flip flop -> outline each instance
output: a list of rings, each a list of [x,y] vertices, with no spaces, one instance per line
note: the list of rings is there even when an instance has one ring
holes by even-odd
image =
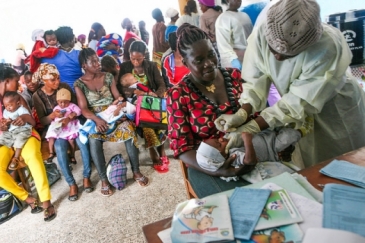
[[[169,165],[170,163],[169,158],[167,156],[164,156],[160,157],[160,158],[163,164]]]
[[[56,212],[54,208],[54,205],[50,205],[49,207],[45,209],[44,214],[45,215],[44,220],[46,222],[48,222],[52,220],[56,217]],[[49,209],[52,208],[54,209],[54,213],[53,214],[49,214]]]
[[[143,176],[138,178],[134,177],[134,180],[140,185],[138,186],[144,187],[148,186],[150,182],[150,180],[145,176]],[[147,180],[147,184],[146,182]]]
[[[165,173],[169,171],[168,165],[167,164],[163,164],[163,163],[161,164],[153,164],[153,168],[159,173]]]
[[[100,193],[103,195],[101,196],[108,197],[110,196],[113,195],[113,191],[110,189],[110,185],[106,185],[108,186],[101,187],[101,192],[106,191],[108,191],[108,194]]]

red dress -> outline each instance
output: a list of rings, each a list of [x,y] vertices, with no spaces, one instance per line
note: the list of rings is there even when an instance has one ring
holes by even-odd
[[[196,150],[202,140],[214,137],[222,137],[224,134],[218,131],[214,124],[215,119],[221,114],[233,114],[240,108],[239,99],[242,92],[242,81],[240,71],[236,69],[221,69],[226,83],[226,89],[228,96],[228,102],[218,105],[206,98],[195,86],[190,80],[188,75],[177,86],[172,87],[168,92],[167,103],[168,125],[168,134],[170,141],[170,147],[174,152],[175,158],[187,151],[192,150]]]

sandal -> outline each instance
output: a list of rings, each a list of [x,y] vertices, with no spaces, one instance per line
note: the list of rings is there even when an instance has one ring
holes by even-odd
[[[75,164],[76,166],[77,162],[76,159],[74,157],[70,157],[70,160],[71,164]]]
[[[87,193],[91,193],[94,189],[94,187],[93,187],[91,182],[89,178],[84,178],[83,181],[84,191]]]
[[[54,205],[50,205],[49,207],[45,209],[44,214],[45,218],[44,216],[44,221],[48,222],[52,220],[56,217],[56,213],[54,207]],[[53,208],[53,214],[50,214],[49,211],[50,208]]]
[[[102,186],[101,188],[101,192],[102,196],[108,197],[112,195],[113,195],[113,191],[111,190],[110,185],[105,185],[107,186]],[[106,191],[108,194],[105,194]]]
[[[25,167],[25,165],[24,161],[20,160],[19,158],[13,157],[8,167],[8,171],[9,170],[13,171],[18,169],[19,166],[24,167]]]
[[[31,212],[32,214],[36,214],[42,212],[43,210],[43,208],[39,206],[38,205],[38,200],[36,199],[35,198],[34,202],[30,203],[27,204],[31,207]]]
[[[74,195],[69,195],[68,200],[73,201],[79,200],[78,199],[78,188],[76,184],[72,185],[70,187],[70,192],[76,190],[76,193],[72,194]],[[73,189],[75,190],[72,190]]]
[[[134,177],[134,179],[137,183],[138,181],[139,186],[144,187],[148,186],[150,181],[149,180],[146,176],[143,176],[138,178]]]
[[[53,163],[53,159],[57,156],[56,155],[54,152],[50,152],[52,153],[49,153],[49,157],[47,158],[46,163],[51,164]]]
[[[153,168],[159,173],[165,173],[169,171],[169,169],[167,165],[168,164],[163,164],[164,163],[160,164],[153,164]]]
[[[169,165],[170,163],[169,158],[166,156],[161,156],[160,159],[161,160],[163,164]]]

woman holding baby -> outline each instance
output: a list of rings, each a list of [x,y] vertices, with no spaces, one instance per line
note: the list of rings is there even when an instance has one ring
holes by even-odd
[[[75,122],[78,114],[63,114],[62,110],[67,108],[53,109],[59,105],[61,100],[67,101],[68,103],[72,103],[72,107],[77,104],[76,97],[74,93],[69,85],[60,81],[60,75],[55,65],[46,63],[42,63],[38,69],[37,73],[33,74],[33,82],[39,82],[41,81],[45,84],[32,95],[33,103],[40,121],[46,128],[47,132],[52,132],[49,131],[51,123],[58,118],[62,118],[62,127],[67,127],[69,124]],[[50,159],[57,155],[57,160],[66,181],[70,188],[68,200],[75,201],[78,199],[78,187],[69,165],[72,161],[67,152],[71,141],[65,137],[54,139],[53,135],[52,138],[49,142],[54,140],[54,145],[55,153],[53,153],[53,148],[51,148]],[[80,150],[83,164],[83,181],[84,191],[88,193],[93,192],[93,187],[90,179],[91,173],[90,157],[88,147],[80,142],[79,139],[75,139],[76,135],[72,135],[72,137],[67,137],[75,140]],[[60,100],[60,95],[62,93],[66,95]],[[61,90],[65,91],[59,93]]]
[[[101,72],[101,65],[99,59],[94,50],[90,48],[86,48],[80,51],[79,62],[84,71],[84,75],[77,80],[74,84],[79,107],[81,108],[84,117],[95,122],[98,133],[90,135],[88,139],[92,158],[95,164],[102,182],[101,192],[103,196],[109,196],[113,194],[108,181],[106,173],[106,163],[103,151],[103,142],[125,142],[127,152],[130,160],[133,173],[133,178],[138,182],[140,186],[147,186],[150,180],[139,171],[139,152],[136,146],[137,140],[134,123],[126,118],[121,118],[120,122],[113,131],[106,133],[109,127],[107,122],[96,115],[96,114],[105,110],[111,105],[113,105],[113,101],[121,99],[112,74]]]
[[[56,217],[56,212],[54,207],[51,202],[51,195],[46,173],[41,154],[41,144],[39,135],[33,128],[32,134],[23,147],[21,154],[33,176],[35,184],[40,200],[43,204],[43,209],[39,204],[38,200],[31,195],[22,187],[20,187],[8,173],[8,166],[14,154],[14,150],[6,146],[0,146],[0,187],[11,193],[19,199],[26,202],[30,206],[32,214],[40,213],[44,209],[44,221],[48,222],[52,220]],[[9,91],[17,91],[18,87],[19,75],[13,68],[0,65],[0,119],[2,120],[3,116],[2,101],[4,94]],[[35,122],[31,116],[27,115],[23,116],[20,116],[12,121],[12,125],[18,126],[22,126],[27,123],[34,126]],[[9,127],[2,122],[0,122],[0,131],[8,131]],[[21,99],[21,105],[27,109],[29,108],[25,100]]]
[[[135,95],[150,95],[162,98],[166,90],[165,84],[156,63],[144,59],[147,48],[144,42],[140,41],[136,41],[131,44],[130,51],[130,61],[125,62],[120,65],[118,89],[123,96],[127,98],[131,98]],[[169,160],[165,153],[164,144],[166,138],[164,130],[160,130],[149,128],[142,128],[145,141],[145,145],[149,150],[151,159],[152,159],[154,169],[160,173],[164,173],[168,171]],[[145,91],[139,92],[135,92],[137,88],[131,88],[131,83],[125,86],[123,80],[128,73],[133,75],[136,84],[142,85],[149,89],[149,91]]]
[[[219,177],[230,177],[237,176],[247,173],[247,167],[241,165],[236,168],[231,166],[235,157],[230,157],[219,169],[214,172],[202,169],[198,164],[196,158],[196,152],[201,142],[206,139],[223,137],[224,133],[219,132],[216,128],[214,122],[220,114],[233,114],[241,107],[238,101],[242,91],[242,84],[241,73],[236,69],[224,69],[218,68],[218,62],[217,55],[207,34],[200,29],[190,24],[184,24],[177,30],[178,44],[178,49],[183,58],[183,62],[191,72],[178,85],[171,88],[168,92],[167,104],[168,122],[168,132],[170,140],[170,147],[174,152],[174,156],[182,161],[188,166],[189,180],[196,194],[200,197],[246,185],[248,183],[242,180],[226,182]]]

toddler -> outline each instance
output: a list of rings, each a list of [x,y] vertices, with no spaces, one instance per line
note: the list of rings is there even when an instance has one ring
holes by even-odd
[[[281,158],[287,149],[291,149],[294,144],[301,138],[301,133],[297,130],[290,128],[281,128],[278,133],[274,131],[268,130],[263,131],[255,135],[248,133],[242,133],[242,137],[244,144],[244,148],[231,148],[228,155],[225,151],[228,141],[226,138],[212,138],[204,140],[200,145],[197,151],[196,159],[200,167],[209,171],[215,171],[221,167],[230,155],[236,154],[236,158],[232,164],[232,166],[236,166],[243,165],[247,167],[247,173],[255,169],[257,162],[272,161],[270,162],[285,160],[290,160],[290,156],[286,159]],[[277,165],[278,169],[283,169],[278,163]],[[289,151],[289,155],[293,151]],[[237,180],[237,178],[233,178],[232,179]]]
[[[126,73],[121,77],[120,84],[123,88],[124,94],[126,95],[127,99],[130,103],[135,104],[138,96],[141,95],[148,94],[146,95],[156,96],[147,86],[141,83],[136,79],[132,73]]]
[[[30,70],[29,70],[31,73],[35,73],[39,67],[41,58],[51,58],[57,55],[58,51],[59,51],[58,47],[59,47],[58,41],[55,32],[52,30],[47,30],[49,31],[45,31],[43,36],[43,40],[37,40],[35,44],[34,45],[32,52],[29,58]]]
[[[54,107],[53,111],[60,111],[60,115],[53,120],[50,125],[48,129],[47,133],[45,137],[49,142],[49,146],[50,156],[46,161],[50,164],[55,156],[54,147],[54,143],[56,139],[63,139],[68,140],[70,147],[70,157],[71,163],[76,164],[75,156],[75,140],[78,136],[78,131],[81,126],[77,117],[81,115],[81,109],[76,105],[70,102],[71,100],[71,94],[69,90],[63,88],[57,91],[56,98],[58,105]]]
[[[19,159],[23,147],[31,135],[32,131],[32,126],[27,123],[22,126],[16,126],[11,123],[20,116],[31,116],[28,110],[21,105],[21,95],[14,91],[4,93],[3,104],[5,108],[1,122],[9,127],[8,131],[3,131],[0,135],[0,144],[9,147],[15,147],[15,153],[9,165],[8,170],[16,170],[20,162]]]

